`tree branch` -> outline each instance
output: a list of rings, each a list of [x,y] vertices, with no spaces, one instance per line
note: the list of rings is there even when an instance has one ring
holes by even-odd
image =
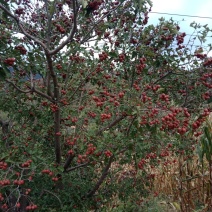
[[[104,180],[107,176],[109,172],[109,169],[112,163],[114,156],[111,156],[108,163],[104,169],[102,174],[98,181],[94,187],[86,196],[87,197],[92,197],[99,188],[103,182]]]
[[[121,116],[116,119],[111,123],[107,126],[99,130],[96,135],[99,135],[104,131],[111,128],[121,121],[123,119],[127,116],[125,115],[123,115]]]
[[[90,163],[86,162],[88,163],[81,164],[77,166],[69,168],[70,169],[67,169],[64,171],[65,173],[70,172],[74,170],[88,165]]]
[[[12,85],[15,89],[22,93],[30,93],[33,91],[31,89],[27,91],[25,91],[21,89],[11,81],[7,79],[5,81]]]
[[[30,93],[34,92],[43,97],[47,99],[52,102],[53,102],[53,99],[49,96],[44,93],[39,91],[34,87],[31,87],[33,88],[27,91],[25,91],[21,89],[11,81],[7,79],[5,81],[12,85],[15,89],[22,93]]]
[[[34,92],[43,97],[47,99],[51,102],[54,102],[52,98],[52,97],[49,96],[42,92],[41,92],[34,87],[32,90]]]
[[[74,15],[73,26],[69,35],[66,40],[59,45],[56,49],[49,51],[49,54],[52,55],[56,54],[58,52],[66,45],[71,41],[72,41],[72,40],[77,29],[77,15],[78,11],[76,11],[76,0],[72,0],[73,4],[73,11]]]
[[[17,17],[14,15],[7,9],[1,4],[0,5],[0,9],[1,9],[9,16],[13,19],[14,19],[18,26],[20,30],[24,35],[38,44],[43,47],[44,50],[48,52],[49,51],[46,45],[35,37],[29,34],[24,28]]]
[[[54,133],[55,147],[55,151],[56,163],[59,164],[61,163],[61,151],[60,138],[60,134],[59,134],[61,129],[60,128],[60,109],[58,106],[58,108],[54,113]],[[59,88],[58,81],[55,71],[54,73],[53,63],[51,55],[47,52],[45,52],[46,58],[48,64],[48,68],[51,75],[53,81],[54,91],[53,100],[56,105],[58,104],[60,96],[59,95]]]
[[[159,79],[152,83],[155,84],[162,80],[174,72],[171,71],[161,77]]]
[[[64,172],[68,171],[67,170],[67,169],[73,160],[75,156],[74,154],[69,154],[67,159],[64,165]]]

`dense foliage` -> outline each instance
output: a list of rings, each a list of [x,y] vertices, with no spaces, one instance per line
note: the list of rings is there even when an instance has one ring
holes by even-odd
[[[0,59],[1,95],[0,108],[4,116],[1,120],[2,130],[0,164],[0,207],[2,211],[22,211],[38,209],[40,211],[79,211],[97,209],[105,210],[112,198],[117,198],[124,202],[130,200],[133,208],[142,207],[142,198],[148,196],[155,176],[152,170],[162,163],[167,163],[168,150],[172,149],[178,155],[192,155],[197,145],[197,139],[202,133],[202,125],[210,113],[211,91],[211,69],[212,61],[206,54],[204,49],[200,46],[193,51],[193,36],[184,44],[186,34],[180,31],[180,26],[172,20],[161,19],[157,26],[148,25],[148,14],[151,9],[151,2],[147,1],[128,0],[112,1],[103,0],[81,1],[74,0],[58,1],[36,0],[0,1],[1,54]],[[206,26],[201,27],[193,22],[194,32],[199,33],[198,39],[203,43],[210,29]],[[112,206],[114,210],[119,204]]]

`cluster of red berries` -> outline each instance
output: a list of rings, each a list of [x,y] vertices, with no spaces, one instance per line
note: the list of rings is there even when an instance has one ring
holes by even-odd
[[[77,163],[83,163],[87,161],[87,156],[85,155],[78,155],[78,158]]]
[[[16,14],[20,16],[20,15],[25,14],[24,9],[25,8],[17,7],[19,8],[15,10],[15,14]]]
[[[123,53],[119,55],[119,60],[120,62],[124,62],[125,58],[125,53],[124,55]]]
[[[86,155],[91,155],[95,152],[96,148],[93,144],[88,144],[88,149],[87,147]]]
[[[73,149],[70,149],[68,152],[69,155],[74,155],[74,153]]]
[[[108,38],[110,34],[110,32],[105,32],[104,34],[104,38]]]
[[[54,175],[53,174],[53,172],[48,169],[45,169],[41,171],[42,174],[46,174],[50,176]]]
[[[0,193],[0,201],[3,201],[4,199],[3,195],[4,194]]]
[[[17,180],[17,179],[13,181],[13,184],[16,185],[23,185],[25,183],[24,180]]]
[[[151,88],[153,92],[155,92],[162,86],[158,85],[154,85],[156,86],[152,86]]]
[[[206,73],[208,74],[203,74],[203,75],[200,79],[202,82],[202,84],[210,89],[212,88],[212,83],[211,85],[212,77],[212,73]]]
[[[57,110],[59,109],[58,106],[56,104],[51,104],[50,107],[52,111],[53,112],[59,111]]]
[[[169,41],[169,40],[172,41],[173,40],[173,36],[171,35],[162,35],[161,38],[162,40]]]
[[[164,101],[168,102],[169,100],[169,95],[167,95],[163,93],[164,94],[162,94],[158,97],[163,101]]]
[[[88,116],[92,117],[90,118],[95,118],[96,117],[96,113],[92,112],[88,112]]]
[[[66,79],[67,75],[64,73],[59,74],[61,75],[63,79]]]
[[[68,99],[63,98],[65,99],[61,99],[60,102],[64,105],[68,105],[69,104],[67,100]],[[65,93],[66,93],[66,92],[65,91]]]
[[[100,0],[92,0],[94,1],[90,1],[88,5],[88,8],[92,11],[93,11],[97,10],[102,3],[102,1]]]
[[[32,160],[28,160],[20,165],[23,167],[29,167],[32,162]]]
[[[62,69],[62,65],[60,64],[56,64],[56,68],[59,70]]]
[[[1,161],[0,164],[0,169],[5,170],[8,168],[8,164],[5,162]]]
[[[207,55],[206,54],[196,53],[193,55],[200,59],[202,59],[206,58]]]
[[[143,92],[141,98],[142,102],[145,103],[148,101],[151,101],[151,97],[148,97],[146,94],[146,92]]]
[[[148,22],[149,16],[148,18],[148,13],[147,11],[144,15],[143,25],[146,25]]]
[[[74,118],[71,118],[72,123],[76,123],[78,120],[78,118],[76,117],[72,117]]]
[[[162,128],[160,129],[165,129],[167,127],[169,129],[173,129],[178,127],[180,123],[180,121],[176,119],[177,113],[170,113],[160,119],[162,120]]]
[[[186,33],[181,33],[183,34],[177,35],[177,39],[176,37],[177,41],[177,45],[179,45],[183,43],[184,42],[184,38],[186,35]]]
[[[50,176],[53,176],[55,174],[53,172],[48,169],[44,169],[44,171],[43,169],[41,173],[44,174],[46,174]],[[54,181],[54,182],[59,180],[59,178],[57,177],[52,177],[52,181]]]
[[[35,210],[39,207],[36,205],[30,205],[26,207],[27,212],[29,210]]]
[[[0,186],[3,186],[10,185],[10,180],[6,179],[5,180],[1,180],[0,182]]]
[[[27,195],[31,192],[31,189],[26,189],[25,192],[26,196]]]
[[[177,130],[177,132],[181,135],[185,134],[187,132],[187,128],[185,127],[179,127]]]
[[[194,131],[199,128],[202,124],[204,121],[206,116],[207,117],[210,113],[211,112],[207,109],[204,109],[203,113],[201,115],[192,125],[192,127]]]
[[[106,99],[107,98],[99,98],[95,96],[92,96],[92,98],[95,102],[97,107],[102,107],[104,102]]]
[[[61,136],[63,134],[60,132],[56,132],[55,135],[57,136]]]
[[[108,158],[112,156],[113,155],[111,151],[107,150],[104,152],[104,153],[107,158],[108,156]]]
[[[146,164],[146,160],[145,159],[141,159],[139,163],[138,164],[138,168],[142,170],[143,169],[145,164]]]
[[[114,44],[116,44],[114,45],[118,47],[120,44],[120,43],[117,39]]]
[[[107,53],[105,52],[101,52],[103,53],[99,54],[99,59],[101,62],[107,59],[108,57]]]
[[[8,209],[8,205],[6,203],[1,206],[3,210],[4,209],[7,210]]]
[[[101,66],[101,64],[98,64],[96,69],[96,73],[102,72],[103,70]]]
[[[118,96],[120,97],[118,98],[123,98],[125,94],[124,92],[119,92]]]
[[[88,93],[90,95],[94,94],[95,91],[93,90],[89,90]]]
[[[64,34],[66,31],[61,25],[57,24],[55,24],[56,29],[57,27],[57,31],[58,31],[62,34]]]
[[[17,46],[14,48],[20,52],[20,54],[24,55],[28,52],[27,51],[24,46],[20,45],[18,46]]]
[[[208,58],[203,64],[204,67],[211,66],[212,64],[212,58]]]
[[[157,157],[156,153],[150,152],[151,153],[147,154],[145,158],[148,159],[153,159],[157,158]]]
[[[69,58],[70,60],[75,62],[78,63],[82,63],[86,60],[82,57],[81,58],[78,54],[76,55],[71,55]]]
[[[209,91],[205,92],[203,95],[202,93],[202,97],[205,101],[206,100],[210,99],[211,95]]]
[[[139,85],[136,83],[134,83],[133,86],[136,91],[139,91],[140,89]]]
[[[72,141],[70,137],[66,140],[66,144],[69,146],[71,146],[75,145],[78,138],[77,137],[73,138],[73,139]],[[71,154],[74,152],[70,152]]]
[[[58,177],[54,177],[53,176],[52,181],[56,182],[60,179]]]
[[[4,63],[10,66],[13,66],[16,59],[14,58],[8,58],[4,60]]]
[[[48,106],[48,102],[45,101],[41,103],[43,107],[44,106]]]
[[[137,74],[141,74],[142,70],[146,67],[145,62],[146,62],[146,58],[140,58],[139,62],[141,62],[137,65],[136,66],[136,72]]]
[[[101,121],[104,122],[106,120],[111,118],[111,114],[110,113],[108,114],[103,113],[102,115],[101,113]]]
[[[138,40],[134,38],[131,38],[130,43],[135,44],[139,43],[138,42]]]

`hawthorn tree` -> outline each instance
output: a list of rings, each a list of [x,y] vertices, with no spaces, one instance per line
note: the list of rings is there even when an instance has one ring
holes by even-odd
[[[147,194],[154,175],[146,166],[156,167],[160,160],[167,155],[167,148],[175,148],[177,153],[192,153],[196,144],[193,136],[201,136],[201,126],[210,112],[208,105],[211,100],[211,77],[210,68],[212,60],[198,48],[192,52],[193,42],[191,37],[186,46],[184,43],[185,33],[180,31],[179,25],[172,20],[168,21],[161,19],[157,26],[147,25],[151,2],[132,0],[109,1],[105,0],[82,1],[70,0],[63,1],[31,0],[9,0],[0,2],[1,27],[2,31],[1,38],[1,99],[0,110],[9,113],[8,117],[13,123],[8,131],[2,134],[1,142],[0,173],[0,207],[2,211],[24,211],[28,210],[51,211],[85,210],[103,208],[114,197],[124,200],[129,199],[139,205]],[[200,39],[202,43],[210,30],[207,26],[201,27],[193,22],[193,30],[201,33]],[[123,171],[128,165],[130,172]]]

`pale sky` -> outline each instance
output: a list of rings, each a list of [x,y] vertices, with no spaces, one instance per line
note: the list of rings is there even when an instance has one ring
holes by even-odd
[[[179,26],[180,26],[182,32],[184,32],[187,34],[191,34],[193,33],[193,29],[189,26],[191,22],[195,21],[196,22],[201,24],[202,25],[208,24],[208,27],[212,29],[212,0],[152,0],[153,3],[152,12],[170,13],[174,14],[178,14],[196,16],[211,17],[211,19],[201,18],[188,17],[160,14],[150,13],[149,16],[149,24],[153,24],[155,25],[160,17],[164,17],[167,21],[168,20],[172,17],[172,19],[180,22]],[[206,47],[208,42],[209,43],[212,43],[212,37],[208,37],[207,40],[207,44],[202,44]],[[195,42],[196,45],[200,44],[197,39]],[[210,32],[208,36],[212,36],[212,32]]]

